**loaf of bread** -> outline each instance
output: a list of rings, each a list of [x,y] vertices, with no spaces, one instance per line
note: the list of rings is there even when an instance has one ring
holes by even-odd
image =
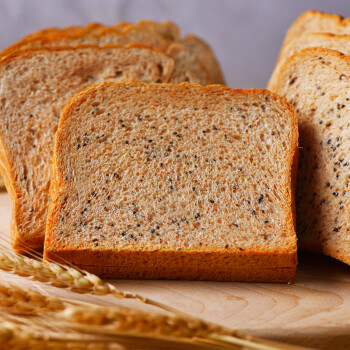
[[[276,90],[275,89],[280,72],[281,68],[287,59],[303,49],[315,47],[327,48],[341,52],[345,54],[350,54],[350,35],[341,35],[326,33],[312,33],[299,36],[291,40],[281,51],[278,62],[277,62],[267,88],[272,91]]]
[[[349,239],[350,229],[350,101],[349,89],[350,83],[350,57],[333,50],[318,48],[310,48],[299,52],[288,59],[282,67],[276,81],[275,92],[286,97],[288,101],[294,105],[299,122],[301,152],[297,191],[297,229],[300,247],[313,251],[325,253],[350,265],[350,243]]]
[[[71,100],[62,113],[55,141],[50,194],[51,198],[45,240],[45,258],[67,261],[104,277],[121,278],[222,280],[227,281],[290,281],[294,279],[297,263],[293,188],[296,172],[298,130],[294,110],[283,98],[264,90],[234,90],[221,86],[154,84],[148,85],[136,82],[124,83],[104,83],[85,90]]]
[[[179,41],[179,31],[176,25],[171,22],[158,23],[151,21],[140,21],[137,25],[133,25],[126,23],[110,27],[94,24],[89,25],[86,27],[69,27],[66,29],[57,29],[53,28],[33,34],[12,45],[2,52],[3,57],[15,51],[38,47],[50,47],[73,46],[88,44],[101,46],[110,45],[126,45],[132,43],[136,43],[143,44],[162,51],[174,59],[178,76],[180,70],[182,76],[187,76],[186,80],[192,83],[198,83],[205,85],[216,83],[220,84],[224,82],[220,67],[211,48],[204,41],[193,35],[189,35]],[[177,76],[175,76],[172,82],[178,82]]]
[[[345,34],[350,34],[350,18],[344,18],[338,15],[325,13],[318,11],[312,10],[307,11],[297,18],[287,31],[285,39],[283,43],[282,48],[294,39],[302,35],[313,33],[322,33]]]
[[[302,14],[290,27],[287,32],[272,75],[267,87],[269,90],[274,91],[277,78],[279,74],[279,71],[286,60],[294,53],[305,48],[312,47],[320,47],[338,50],[341,44],[348,46],[346,37],[339,38],[329,34],[350,35],[350,18],[343,18],[338,15],[325,13],[313,10],[309,10]],[[345,49],[339,51],[343,53]],[[326,34],[324,36],[320,34]]]
[[[11,226],[13,248],[18,251],[22,251],[24,245],[39,250],[43,248],[47,212],[50,170],[54,139],[62,109],[71,97],[83,89],[96,83],[106,81],[118,81],[134,79],[146,82],[168,82],[173,72],[174,63],[172,59],[160,52],[138,45],[132,45],[128,47],[112,47],[100,48],[95,46],[72,48],[53,49],[43,48],[20,51],[9,56],[0,62],[1,103],[0,108],[0,165],[13,206]]]

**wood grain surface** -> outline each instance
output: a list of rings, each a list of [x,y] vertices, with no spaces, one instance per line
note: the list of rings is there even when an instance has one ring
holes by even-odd
[[[350,349],[350,267],[325,256],[304,254],[300,256],[296,283],[290,285],[286,284],[210,282],[169,281],[152,281],[124,280],[112,281],[117,287],[125,291],[134,292],[171,305],[176,308],[197,317],[256,336],[317,349],[328,349],[341,350]],[[34,282],[35,287],[46,290],[57,295],[92,301],[107,305],[112,302],[121,305],[135,307],[146,310],[154,310],[154,308],[132,301],[119,300],[109,297],[95,297],[84,295],[78,295]],[[6,193],[0,193],[0,210],[1,236],[9,241],[11,204]],[[0,281],[6,281],[23,284],[23,279],[14,276],[0,271]],[[33,281],[24,282],[33,288]]]

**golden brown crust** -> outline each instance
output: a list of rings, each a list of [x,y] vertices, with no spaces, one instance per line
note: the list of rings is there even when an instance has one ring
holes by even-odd
[[[209,268],[205,268],[197,266],[193,268],[190,266],[173,266],[165,265],[162,261],[162,265],[156,269],[154,267],[146,267],[140,264],[136,270],[133,266],[122,266],[118,265],[112,266],[107,265],[103,266],[76,264],[79,268],[95,274],[103,278],[130,279],[148,279],[197,280],[220,281],[255,282],[293,282],[296,277],[296,267],[282,267],[257,269],[256,266],[250,266],[247,268],[242,268],[241,264],[227,266],[223,269],[218,268],[214,270]],[[49,254],[45,257],[65,263],[65,259],[57,259],[57,255]],[[216,261],[215,265],[220,266]],[[204,261],[200,260],[201,264]]]
[[[225,249],[220,249],[205,251],[188,248],[182,251],[166,250],[162,251],[154,250],[141,250],[126,251],[107,250],[73,249],[57,246],[52,242],[51,234],[56,226],[59,215],[54,214],[60,211],[64,201],[59,194],[64,192],[67,185],[63,178],[63,165],[54,157],[52,168],[51,189],[51,203],[49,210],[46,232],[45,251],[45,258],[51,258],[57,260],[58,256],[98,273],[103,276],[121,278],[128,277],[137,278],[141,277],[150,278],[167,278],[229,280],[264,281],[290,281],[294,279],[297,264],[296,245],[296,237],[294,227],[295,211],[294,198],[294,189],[296,174],[298,132],[297,121],[293,107],[283,98],[266,90],[255,89],[247,90],[232,89],[219,85],[212,85],[205,87],[183,83],[178,85],[164,84],[152,84],[148,85],[137,82],[130,82],[122,85],[129,87],[142,87],[146,89],[151,89],[155,86],[159,89],[197,89],[206,94],[239,94],[246,96],[259,94],[267,97],[280,104],[282,110],[290,116],[291,122],[291,147],[292,151],[286,161],[291,174],[287,178],[285,186],[290,189],[289,198],[285,198],[287,204],[284,209],[286,217],[288,235],[292,243],[288,248],[262,251],[251,251],[243,253],[239,250]],[[55,154],[60,154],[61,140],[64,136],[64,129],[68,127],[71,115],[75,109],[101,89],[115,86],[119,83],[103,83],[91,87],[79,93],[69,102],[62,113],[55,141]],[[217,266],[215,273],[209,269],[198,270],[197,267],[205,261],[207,266]],[[168,273],[165,269],[158,273],[152,266],[169,266]],[[124,266],[122,271],[117,271],[114,266]],[[124,267],[132,260],[134,267]],[[143,268],[133,272],[136,266],[143,266]],[[174,273],[178,268],[178,272]]]

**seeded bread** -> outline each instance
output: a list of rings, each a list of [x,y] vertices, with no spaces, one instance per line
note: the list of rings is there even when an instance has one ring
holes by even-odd
[[[295,107],[299,123],[301,152],[297,191],[297,229],[300,247],[313,251],[325,253],[350,265],[350,243],[349,239],[350,229],[350,105],[350,57],[336,51],[320,48],[310,48],[297,53],[287,60],[280,71],[275,90],[279,94],[286,97]]]
[[[287,32],[278,57],[275,67],[275,71],[268,84],[268,89],[272,91],[274,90],[274,84],[280,68],[288,57],[285,54],[291,50],[287,46],[292,42],[296,43],[300,37],[308,34],[315,33],[319,34],[322,33],[329,33],[343,35],[350,35],[350,18],[344,18],[338,15],[325,13],[313,10],[308,10],[298,17],[290,27]],[[313,45],[308,47],[314,47]]]
[[[286,45],[294,39],[299,36],[311,33],[322,33],[345,34],[350,34],[350,18],[344,18],[338,15],[325,13],[318,11],[312,10],[308,10],[298,17],[296,21],[292,24],[288,30],[282,47]]]
[[[276,65],[267,87],[269,90],[274,91],[277,78],[279,76],[280,70],[286,60],[294,54],[306,48],[317,47],[326,48],[334,50],[341,52],[345,54],[350,54],[350,35],[341,35],[325,33],[312,33],[299,36],[291,40],[281,51],[279,59]]]
[[[162,51],[174,58],[177,66],[181,66],[177,71],[181,70],[185,73],[189,82],[198,83],[205,85],[224,82],[219,65],[212,50],[204,41],[192,35],[190,35],[179,41],[174,41],[170,39],[178,39],[179,35],[177,26],[171,22],[165,22],[160,24],[152,21],[141,21],[136,25],[132,25],[125,23],[119,26],[107,27],[95,24],[85,27],[81,27],[81,31],[70,29],[64,30],[53,29],[44,31],[44,35],[35,34],[9,47],[2,52],[2,56],[6,56],[12,52],[28,48],[41,47],[75,46],[85,44],[89,44],[102,46],[107,45],[126,45],[132,43],[140,43]],[[175,77],[171,82],[176,82],[179,80]]]
[[[297,140],[297,122],[293,108],[278,96],[263,90],[234,90],[221,86],[154,84],[131,83],[104,83],[90,88],[74,97],[65,108],[61,117],[55,143],[50,193],[51,199],[49,210],[45,242],[45,258],[68,261],[103,277],[120,278],[225,280],[230,281],[290,281],[294,279],[296,267],[296,239],[293,220],[293,182],[296,174]]]
[[[138,45],[132,45],[128,47],[111,47],[101,48],[92,46],[88,47],[53,49],[42,48],[16,52],[0,62],[1,103],[0,108],[0,168],[13,204],[12,222],[11,227],[13,247],[20,252],[24,245],[41,250],[43,247],[48,199],[50,166],[53,149],[54,137],[61,111],[70,98],[83,89],[96,83],[106,81],[118,81],[134,79],[146,82],[168,82],[173,71],[174,63],[172,59],[160,52]]]

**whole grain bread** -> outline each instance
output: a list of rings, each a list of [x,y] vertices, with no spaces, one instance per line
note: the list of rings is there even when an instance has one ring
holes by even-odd
[[[304,35],[310,33],[322,33],[345,34],[350,34],[350,18],[344,18],[338,15],[334,14],[330,14],[318,11],[312,10],[308,10],[298,17],[288,30],[284,41],[283,46],[288,44],[292,40],[299,36]]]
[[[0,63],[0,90],[0,166],[13,206],[11,228],[13,248],[20,252],[24,245],[36,249],[43,249],[48,200],[50,168],[55,134],[62,109],[71,97],[83,89],[99,82],[108,81],[118,81],[134,79],[146,82],[168,82],[172,74],[174,65],[173,60],[161,52],[138,45],[131,45],[127,47],[110,47],[100,48],[95,46],[54,49],[43,48],[20,51],[9,56]],[[82,147],[88,146],[82,143]]]
[[[81,27],[80,31],[75,27],[69,27],[68,30],[51,28],[42,32],[45,34],[37,33],[25,38],[17,43],[9,47],[2,52],[3,57],[15,51],[36,47],[48,47],[73,46],[85,44],[89,44],[102,46],[107,45],[126,45],[132,43],[140,43],[162,51],[174,58],[177,66],[182,66],[177,71],[182,70],[187,76],[187,80],[192,83],[200,83],[204,85],[215,83],[224,83],[220,67],[211,48],[203,41],[196,36],[190,35],[179,41],[179,31],[176,25],[171,22],[167,22],[159,23],[151,21],[141,21],[135,25],[124,23],[119,25],[108,27],[96,24],[91,24],[86,27]],[[176,76],[171,82],[178,82]]]
[[[341,52],[345,54],[350,54],[350,35],[341,35],[326,33],[313,33],[309,34],[305,34],[297,37],[291,40],[287,45],[282,48],[278,62],[277,62],[267,88],[272,91],[274,91],[281,68],[286,60],[297,52],[298,52],[306,48],[318,47],[332,49]]]
[[[283,99],[265,90],[234,90],[221,86],[154,84],[148,85],[136,82],[123,83],[102,83],[80,93],[69,102],[62,113],[55,142],[50,193],[51,198],[45,240],[45,258],[68,261],[103,277],[122,278],[154,278],[242,281],[290,281],[294,279],[296,267],[296,239],[293,220],[294,210],[293,185],[296,173],[298,131],[294,109]]]
[[[299,52],[289,58],[281,68],[277,81],[275,92],[286,97],[288,101],[294,105],[299,122],[300,140],[301,146],[297,192],[297,230],[300,246],[308,250],[325,253],[350,265],[350,243],[349,239],[350,229],[350,105],[350,57],[333,50],[318,48],[310,48]]]
[[[350,35],[350,18],[344,18],[335,14],[330,14],[313,10],[308,10],[298,17],[288,29],[275,65],[275,70],[281,66],[286,59],[285,53],[290,50],[285,47],[293,41],[296,42],[299,37],[313,33],[326,33]],[[273,85],[278,74],[276,73],[271,79],[268,85],[268,90],[269,88],[272,92],[274,88]]]

